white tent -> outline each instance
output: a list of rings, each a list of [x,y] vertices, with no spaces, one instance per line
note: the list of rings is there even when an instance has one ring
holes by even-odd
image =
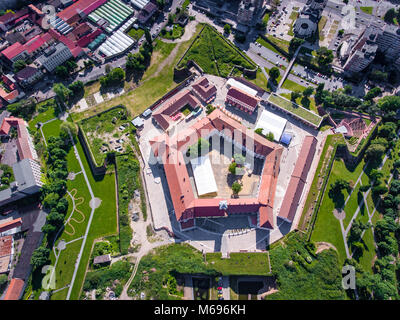
[[[191,164],[193,172],[198,195],[199,197],[210,194],[217,193],[218,190],[213,172],[210,160],[208,154],[207,156],[199,157],[191,160]]]
[[[285,128],[287,121],[287,120],[270,112],[266,110],[263,110],[260,117],[258,121],[257,120],[256,128],[262,128],[263,130],[263,134],[266,135],[270,132],[272,132],[274,136],[274,140],[279,142],[282,134]]]

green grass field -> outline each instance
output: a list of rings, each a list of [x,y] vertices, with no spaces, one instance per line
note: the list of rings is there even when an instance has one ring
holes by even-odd
[[[300,97],[296,99],[296,103],[299,105],[303,106],[303,107],[312,111],[317,114],[318,114],[317,108],[315,103],[315,99],[313,98],[312,97],[307,99],[302,97]],[[287,93],[281,93],[283,94],[279,94],[289,100],[291,100],[291,94]]]
[[[314,113],[306,109],[295,104],[289,100],[283,98],[277,95],[272,95],[272,93],[268,99],[268,101],[292,113],[317,126],[321,124],[322,118]]]
[[[282,89],[286,89],[292,91],[298,91],[303,92],[305,88],[305,87],[289,79],[286,79],[283,84],[282,87]]]
[[[206,260],[208,265],[219,272],[224,275],[266,275],[270,274],[270,268],[268,256],[268,253],[230,253],[230,259],[221,259],[221,252],[216,252],[214,253],[206,253]]]
[[[369,6],[362,6],[361,5],[360,10],[367,14],[372,14],[373,10],[373,7]]]
[[[181,67],[185,66],[189,60],[193,60],[203,69],[205,73],[227,77],[235,65],[250,69],[255,69],[255,64],[244,58],[238,49],[234,45],[230,43],[211,27],[206,24],[200,35],[195,41],[189,50],[185,55],[179,65]]]
[[[172,27],[173,29],[169,31],[166,31],[164,35],[162,31],[159,35],[163,38],[172,40],[177,39],[183,36],[185,29],[181,26],[178,24],[174,24]]]

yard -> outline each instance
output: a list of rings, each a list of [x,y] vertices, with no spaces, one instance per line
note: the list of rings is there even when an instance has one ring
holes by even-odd
[[[203,69],[205,73],[227,77],[235,65],[241,66],[248,69],[255,69],[255,64],[243,56],[237,48],[210,26],[206,24],[198,37],[180,62],[179,67],[184,67],[189,60],[193,60]]]
[[[185,31],[185,30],[181,25],[177,24],[174,24],[171,26],[172,30],[167,31],[163,29],[161,32],[161,37],[167,39],[174,40],[182,37]]]

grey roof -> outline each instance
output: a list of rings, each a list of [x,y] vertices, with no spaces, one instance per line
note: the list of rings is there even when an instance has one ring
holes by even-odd
[[[136,117],[136,118],[131,121],[131,122],[135,127],[139,127],[143,126],[144,122],[142,118],[138,117]]]
[[[97,264],[109,262],[111,261],[111,257],[110,254],[105,254],[107,255],[98,256],[94,258],[93,264]]]
[[[37,184],[30,161],[35,161],[28,158],[26,158],[12,165],[12,167],[16,183],[13,183],[10,188],[0,191],[0,202],[9,199],[15,191],[20,191],[22,192],[30,187],[37,186]],[[12,190],[13,185],[16,186],[16,190]]]

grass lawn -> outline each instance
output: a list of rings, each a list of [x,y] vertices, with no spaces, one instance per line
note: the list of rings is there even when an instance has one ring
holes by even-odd
[[[48,100],[43,102],[37,105],[37,109],[39,110],[39,114],[33,118],[33,119],[28,122],[28,126],[30,130],[32,133],[36,132],[36,124],[40,122],[40,123],[44,123],[52,119],[57,117],[58,112],[55,110],[59,108],[56,104],[54,99],[50,99]],[[40,113],[41,106],[45,108],[47,108],[48,109]]]
[[[293,25],[295,22],[299,14],[299,12],[294,10],[293,10],[290,15],[289,20],[291,20],[292,21],[288,24],[290,28],[289,27],[288,35],[293,36],[294,36],[293,29]]]
[[[373,8],[374,7],[368,6],[362,6],[361,5],[360,10],[367,14],[372,14]]]
[[[321,16],[321,18],[318,24],[319,36],[319,40],[322,41],[324,40],[324,36],[322,30],[323,30],[325,26],[327,21],[327,17],[323,16]]]
[[[267,39],[273,43],[287,54],[289,54],[289,46],[290,42],[289,41],[278,38],[271,35],[266,35]]]
[[[283,84],[282,87],[282,89],[286,89],[292,91],[298,91],[303,92],[306,87],[302,86],[295,82],[289,79],[286,79]]]
[[[257,71],[256,77],[255,79],[251,79],[245,76],[244,77],[251,82],[260,87],[267,90],[268,80],[265,76],[263,72],[262,72],[260,68]]]
[[[195,41],[188,52],[185,55],[179,65],[181,67],[185,66],[189,60],[193,60],[203,69],[205,73],[227,77],[235,65],[250,69],[255,69],[255,64],[248,59],[244,58],[239,50],[233,44],[228,41],[210,26],[206,24],[199,37]]]
[[[268,101],[304,119],[313,124],[318,126],[321,122],[322,118],[314,113],[306,109],[295,104],[289,100],[283,98],[277,95],[272,95],[272,93],[268,99]]]
[[[316,109],[315,99],[311,97],[307,99],[300,97],[296,99],[296,103],[299,105],[303,106],[303,107],[312,111],[317,114],[318,114],[317,107]],[[287,93],[285,93],[279,94],[287,99],[291,100],[291,94]]]
[[[132,38],[137,41],[144,35],[145,31],[141,28],[135,29],[136,28],[131,28],[128,32],[127,34]]]
[[[117,234],[117,223],[116,200],[116,196],[115,175],[113,171],[108,171],[103,177],[95,177],[92,175],[81,145],[78,143],[77,148],[85,169],[88,174],[88,178],[93,190],[94,196],[101,199],[101,204],[95,211],[92,222],[82,256],[73,288],[71,294],[71,299],[77,299],[79,298],[88,265],[91,252],[95,240],[101,237],[105,237]]]
[[[260,37],[255,41],[257,42],[261,44],[261,45],[274,52],[278,54],[280,54],[280,53],[276,48],[266,41]]]
[[[264,16],[262,20],[264,22],[267,24],[269,20],[270,16],[270,14],[268,11]]]
[[[368,228],[365,232],[363,238],[362,237],[362,242],[364,245],[364,249],[363,254],[358,261],[362,267],[364,271],[368,272],[373,273],[372,268],[372,263],[374,258],[376,254],[376,250],[374,244],[372,228]]]
[[[334,183],[337,179],[342,178],[346,180],[355,182],[360,174],[365,162],[361,161],[356,168],[351,171],[349,170],[341,159],[335,159],[324,196],[319,210],[317,216],[313,232],[311,238],[312,241],[319,241],[328,242],[334,245],[338,250],[340,263],[342,264],[346,257],[342,235],[339,222],[332,213],[335,208],[335,203],[329,196],[330,185]],[[354,213],[351,209],[357,206],[357,193],[352,192],[355,197],[350,198],[346,206],[349,212],[352,212],[350,216],[347,214],[345,220],[350,221],[351,217]],[[341,195],[336,195],[335,199],[336,203],[336,206],[342,206],[348,195],[347,191],[343,190]],[[345,222],[344,226],[348,226]]]
[[[62,122],[63,121],[58,119],[53,121],[46,123],[48,124],[43,125],[42,130],[45,137],[46,141],[48,140],[50,136],[58,136],[60,133],[60,126]]]
[[[214,253],[206,253],[206,260],[208,265],[219,272],[224,275],[266,275],[270,274],[270,267],[268,257],[268,253],[230,253],[230,259],[221,259],[221,252],[216,252]]]
[[[81,245],[83,240],[81,239],[67,245],[66,249],[62,250],[59,257],[54,275],[55,277],[55,286],[56,290],[64,287],[70,284],[73,275],[75,262],[77,258]],[[61,291],[59,295],[55,297],[53,295],[52,299],[60,299],[65,300],[68,292],[68,289]],[[52,250],[50,258],[52,265],[55,265],[56,259]]]

